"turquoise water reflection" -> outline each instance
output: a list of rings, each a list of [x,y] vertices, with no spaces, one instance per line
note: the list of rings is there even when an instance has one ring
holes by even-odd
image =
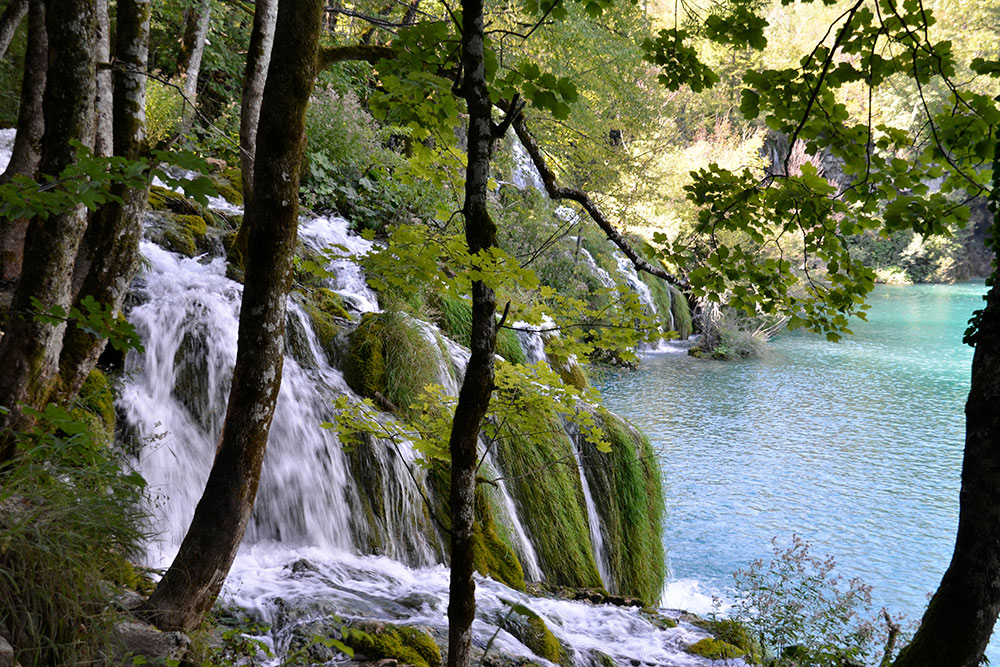
[[[680,351],[647,355],[637,371],[610,371],[597,380],[608,406],[642,427],[658,450],[664,473],[668,511],[665,537],[673,580],[696,579],[705,591],[726,591],[732,571],[770,552],[770,538],[798,533],[815,544],[817,552],[833,554],[845,572],[874,584],[876,601],[918,620],[929,592],[935,589],[950,557],[957,521],[959,480],[964,433],[964,403],[968,390],[972,350],[961,342],[969,315],[982,305],[983,283],[881,287],[872,295],[869,322],[854,325],[855,336],[836,345],[814,335],[785,334],[773,341],[773,353],[768,359],[733,362],[698,361]]]

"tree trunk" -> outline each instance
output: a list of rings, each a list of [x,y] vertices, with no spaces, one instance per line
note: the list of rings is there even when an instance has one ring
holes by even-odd
[[[449,667],[468,666],[470,661],[471,627],[475,614],[474,551],[473,544],[474,500],[478,437],[482,420],[488,408],[494,381],[494,360],[496,343],[495,296],[493,290],[480,280],[472,284],[473,314],[471,337],[471,354],[454,415],[449,446],[452,469],[450,497],[451,513],[451,565],[449,607]],[[485,78],[483,33],[483,0],[464,0],[463,5],[462,65],[465,76],[463,95],[467,102],[469,117],[464,211],[467,244],[472,254],[497,246],[497,229],[487,210],[487,186],[492,145],[491,106]]]
[[[0,404],[11,410],[0,418],[0,427],[23,429],[33,421],[19,407],[23,403],[38,409],[49,394],[56,375],[65,322],[55,323],[37,320],[31,315],[33,298],[38,299],[46,310],[54,306],[69,310],[73,265],[86,225],[86,208],[80,204],[67,211],[52,215],[46,220],[38,218],[31,220],[26,237],[24,269],[13,298],[11,323],[0,342]],[[49,0],[46,6],[46,20],[50,45],[46,89],[44,99],[45,132],[40,170],[43,174],[58,175],[77,158],[71,140],[92,146],[94,127],[94,34],[95,0]],[[8,436],[0,444],[0,462],[14,457],[14,440]]]
[[[82,265],[85,275],[77,299],[90,295],[103,305],[118,311],[139,266],[139,244],[149,188],[134,188],[121,184],[114,184],[111,192],[120,200],[107,203],[96,212],[85,234],[77,260],[78,270]],[[113,144],[114,154],[132,160],[140,159],[145,137],[145,104],[151,6],[150,0],[117,0],[116,59],[119,65],[114,74],[114,107]],[[66,332],[61,355],[57,399],[64,403],[75,397],[106,345],[106,339],[98,338],[78,327],[72,327]]]
[[[8,183],[16,174],[36,178],[41,155],[40,147],[44,131],[44,119],[43,102],[48,54],[45,20],[45,8],[43,0],[30,0],[29,27],[16,134],[10,160],[5,171],[0,177],[0,184]],[[20,276],[23,262],[25,237],[29,220],[1,218],[0,223],[0,284],[14,285]]]
[[[252,199],[254,159],[261,103],[272,49],[276,14],[276,0],[257,0],[255,7],[255,11],[242,90],[240,136],[240,162],[245,204]]]
[[[322,0],[283,0],[279,3],[272,65],[284,75],[267,80],[261,112],[256,173],[257,192],[245,215],[251,220],[246,277],[239,327],[238,350],[225,422],[211,473],[177,557],[148,601],[147,615],[161,629],[190,630],[198,626],[214,601],[234,559],[252,511],[281,377],[286,297],[290,285],[297,230],[299,176],[304,145],[305,112],[315,76]]]
[[[180,134],[183,135],[190,131],[194,121],[197,102],[197,85],[210,22],[211,10],[211,0],[198,0],[187,16],[185,32],[182,40],[180,56],[178,64],[178,74],[183,80],[182,90],[185,100],[182,115]]]
[[[27,12],[29,5],[29,0],[10,0],[0,16],[0,58],[3,58],[7,51],[15,33],[21,21]]]
[[[975,346],[970,393],[966,405],[966,438],[963,462],[959,525],[952,561],[926,611],[916,634],[894,663],[894,667],[978,667],[991,637],[1000,607],[1000,408],[1000,294],[995,284],[988,294],[986,306],[981,314],[974,340]],[[994,218],[994,236],[1000,229],[1000,144],[998,142],[994,162],[994,180],[990,203]],[[1000,245],[993,248],[1000,258]]]
[[[96,0],[97,24],[97,52],[96,99],[95,103],[96,115],[96,127],[94,149],[95,155],[106,157],[114,154],[112,73],[110,67],[111,40],[110,35],[110,17],[108,11],[108,0]]]

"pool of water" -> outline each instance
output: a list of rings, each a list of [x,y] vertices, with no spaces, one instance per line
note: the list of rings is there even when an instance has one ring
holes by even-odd
[[[969,387],[972,349],[961,342],[970,313],[982,306],[983,283],[949,285],[881,286],[873,293],[868,321],[853,324],[854,335],[835,345],[818,336],[791,332],[775,338],[768,358],[730,362],[695,360],[680,346],[645,356],[637,370],[608,371],[596,379],[608,406],[644,429],[657,451],[663,468],[668,512],[664,537],[672,573],[664,603],[706,607],[713,593],[726,595],[734,570],[770,553],[772,536],[787,542],[793,532],[813,543],[815,553],[833,555],[844,574],[859,576],[874,587],[874,601],[917,620],[950,559],[957,522],[961,460],[964,438],[964,404]],[[1000,657],[995,641],[989,653],[995,663]]]

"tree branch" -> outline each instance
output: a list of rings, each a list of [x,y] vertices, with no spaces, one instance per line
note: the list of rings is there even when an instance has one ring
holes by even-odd
[[[513,122],[515,132],[531,158],[544,183],[547,194],[553,199],[567,199],[575,202],[582,206],[610,240],[623,252],[638,270],[660,278],[673,285],[684,286],[687,281],[666,271],[663,267],[654,266],[639,255],[623,235],[616,229],[586,192],[579,189],[560,186],[553,171],[549,168],[537,143],[528,130],[523,117],[519,115]]]

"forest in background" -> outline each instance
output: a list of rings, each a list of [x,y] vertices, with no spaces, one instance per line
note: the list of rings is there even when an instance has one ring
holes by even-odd
[[[879,269],[883,279],[956,279],[984,272],[967,258],[976,230],[958,233],[966,191],[955,183],[965,177],[979,197],[989,181],[989,170],[948,176],[931,161],[914,170],[913,165],[937,149],[953,167],[956,159],[933,130],[965,94],[966,106],[985,117],[980,133],[947,127],[964,160],[989,162],[993,136],[982,98],[991,94],[988,65],[967,69],[975,59],[988,58],[995,13],[990,7],[937,8],[934,44],[926,54],[946,81],[920,73],[927,64],[912,55],[916,77],[907,76],[907,46],[923,57],[906,19],[870,34],[890,36],[882,62],[846,57],[833,69],[831,55],[849,36],[841,29],[826,56],[816,50],[840,19],[860,17],[859,7],[771,6],[740,3],[678,8],[557,4],[489,7],[485,68],[493,93],[478,92],[479,121],[492,124],[491,102],[507,111],[496,118],[498,136],[478,137],[486,160],[507,129],[515,130],[553,200],[533,191],[496,190],[483,178],[479,214],[497,225],[474,250],[500,249],[496,267],[462,255],[462,216],[468,238],[473,160],[471,92],[455,83],[468,64],[455,67],[459,45],[450,30],[464,16],[440,17],[418,4],[395,7],[344,6],[322,11],[321,70],[309,108],[297,90],[306,135],[300,200],[315,211],[336,211],[387,244],[365,264],[391,308],[432,319],[448,311],[442,300],[485,289],[472,303],[470,342],[475,354],[479,329],[496,316],[479,308],[499,289],[503,316],[539,324],[546,313],[559,313],[562,328],[586,321],[585,334],[554,354],[568,361],[575,356],[629,361],[637,340],[652,331],[625,292],[597,289],[559,244],[581,246],[611,269],[604,239],[610,237],[637,267],[676,284],[659,288],[676,330],[681,330],[672,305],[681,288],[694,303],[722,303],[753,323],[730,325],[758,331],[784,319],[840,337]],[[152,4],[145,138],[136,153],[180,147],[234,167],[241,162],[241,92],[254,15],[244,3]],[[858,168],[845,153],[857,141],[829,129],[841,125],[881,129],[875,149],[862,149],[869,173],[886,172],[885,182],[862,198],[850,199]],[[789,92],[753,76],[757,71],[787,72],[822,65],[818,81],[835,82],[836,102],[817,94],[816,71],[802,79],[810,95],[800,124],[796,105],[780,106]],[[744,189],[713,219],[727,187],[773,178],[804,184],[816,204],[768,190],[751,202]],[[66,319],[85,320],[99,339],[113,319],[113,307],[35,312],[44,326],[65,328]],[[234,233],[224,240],[234,271],[254,278],[263,243]],[[195,253],[206,232],[190,217],[169,232],[175,245]],[[21,29],[3,62],[5,79],[17,82],[29,47]],[[797,238],[779,216],[812,208],[842,246],[797,219]],[[214,188],[247,189],[247,170],[217,179]],[[589,217],[559,215],[555,198],[580,202]],[[480,339],[488,353],[487,400],[497,331]],[[5,459],[14,458],[11,440],[24,430],[6,423]],[[509,173],[517,159],[502,152],[492,174]],[[828,125],[815,128],[807,122],[816,99]],[[463,267],[458,277],[435,278],[441,265]],[[16,120],[17,98],[3,98],[10,123]],[[319,273],[315,259],[304,258],[297,271]],[[832,199],[829,183],[844,177],[844,190]],[[761,122],[759,116],[764,99],[777,111]],[[118,184],[135,190],[126,164]],[[406,276],[391,271],[400,261],[415,269]],[[185,105],[181,93],[198,100],[196,115]],[[427,256],[428,243],[442,243],[444,253]],[[744,203],[750,217],[726,217]],[[104,194],[93,206],[118,203]],[[45,399],[28,423],[44,413]],[[787,149],[789,137],[806,140]],[[924,16],[922,5],[905,11]],[[939,46],[954,35],[954,48]],[[424,420],[442,419],[428,410]],[[263,219],[250,208],[246,218]]]

